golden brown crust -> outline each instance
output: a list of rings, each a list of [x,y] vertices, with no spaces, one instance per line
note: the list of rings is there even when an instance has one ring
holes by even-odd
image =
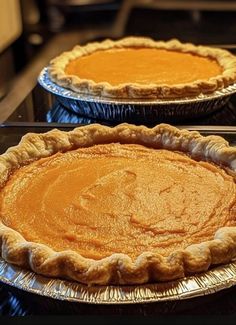
[[[0,220],[0,251],[2,256],[7,262],[31,269],[37,273],[53,277],[62,277],[88,284],[136,284],[150,282],[171,280],[183,277],[189,274],[205,271],[213,265],[230,262],[236,255],[236,227],[227,227],[221,228],[217,231],[213,240],[192,245],[183,250],[175,251],[167,257],[145,251],[134,262],[126,254],[115,254],[97,261],[83,257],[74,251],[57,252],[42,244],[28,242],[16,231],[7,227]],[[112,128],[95,124],[87,126],[79,127],[69,132],[55,130],[42,134],[26,134],[18,145],[8,149],[6,153],[0,156],[0,187],[3,187],[9,176],[14,170],[34,160],[49,156],[59,151],[66,151],[82,147],[109,142],[136,143],[150,146],[154,148],[162,148],[181,151],[189,154],[193,157],[202,158],[227,167],[235,172],[236,166],[236,148],[230,147],[227,141],[217,136],[210,136],[204,137],[195,131],[180,130],[167,124],[161,124],[153,128],[123,124]]]
[[[130,99],[134,98],[145,99],[155,98],[164,99],[190,97],[196,96],[202,93],[205,94],[213,93],[214,91],[222,89],[236,82],[236,57],[227,51],[220,49],[203,46],[196,46],[190,43],[182,43],[175,39],[166,42],[162,41],[155,41],[149,38],[139,37],[127,37],[117,41],[107,40],[100,42],[89,43],[85,46],[76,46],[70,51],[63,53],[51,61],[49,67],[49,74],[52,80],[61,86],[83,94],[111,98],[119,98]],[[143,85],[132,83],[122,84],[118,86],[113,86],[107,82],[96,83],[91,80],[81,79],[77,76],[73,75],[67,75],[65,72],[65,67],[71,60],[94,52],[98,50],[104,50],[114,48],[123,48],[125,47],[142,47],[174,50],[196,54],[205,57],[209,57],[217,60],[223,70],[222,74],[207,80],[200,80],[190,83],[175,85],[156,85],[152,84],[148,85]]]

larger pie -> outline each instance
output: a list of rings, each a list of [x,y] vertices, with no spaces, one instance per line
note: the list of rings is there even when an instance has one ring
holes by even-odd
[[[172,280],[207,270],[215,265],[230,262],[236,255],[236,186],[235,181],[236,149],[230,146],[223,138],[215,136],[202,137],[198,132],[180,130],[167,124],[161,124],[153,128],[123,124],[112,128],[96,124],[77,128],[69,132],[55,130],[42,134],[27,134],[18,145],[11,148],[0,157],[0,233],[1,255],[7,262],[29,268],[36,272],[47,276],[68,278],[87,284],[133,284]]]
[[[97,96],[116,98],[126,98],[124,99],[137,98],[145,99],[152,98],[180,98],[202,94],[210,94],[235,83],[236,79],[236,57],[229,52],[225,50],[203,46],[198,46],[188,43],[182,43],[177,40],[165,41],[155,41],[149,38],[137,37],[127,37],[120,40],[113,41],[109,40],[98,42],[90,43],[84,46],[76,46],[70,51],[63,53],[51,61],[49,67],[49,74],[52,80],[61,86],[83,94]]]

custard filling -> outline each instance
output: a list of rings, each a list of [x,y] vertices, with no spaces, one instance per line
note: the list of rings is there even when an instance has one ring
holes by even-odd
[[[217,61],[208,57],[203,57],[189,53],[184,53],[162,49],[144,48],[135,49],[133,48],[128,48],[124,49],[114,49],[101,51],[97,51],[91,54],[80,57],[69,62],[65,69],[66,74],[79,76],[80,79],[92,80],[97,83],[106,82],[114,86],[122,84],[136,83],[144,85],[154,84],[161,85],[176,85],[186,83],[191,83],[198,80],[208,80],[222,73],[222,69]]]
[[[132,259],[147,251],[167,256],[176,250],[185,248],[189,245],[213,239],[215,232],[222,226],[236,226],[235,210],[236,206],[236,189],[234,178],[223,169],[208,162],[194,160],[184,154],[161,149],[151,149],[141,145],[112,143],[94,146],[57,154],[33,162],[15,171],[0,192],[0,217],[3,223],[19,232],[26,240],[47,245],[57,251],[72,250],[87,258],[100,259],[116,253],[128,254]]]

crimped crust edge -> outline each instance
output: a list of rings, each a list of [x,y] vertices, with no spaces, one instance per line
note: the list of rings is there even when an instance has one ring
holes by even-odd
[[[190,43],[182,43],[176,39],[165,41],[155,41],[149,38],[143,37],[128,37],[115,41],[108,39],[101,42],[95,42],[82,46],[77,45],[70,51],[64,52],[60,55],[50,61],[48,71],[51,79],[56,83],[61,86],[82,94],[108,98],[137,99],[176,99],[186,97],[194,97],[200,94],[209,94],[233,84],[236,82],[236,57],[226,50],[204,46],[197,46]],[[158,48],[170,50],[177,50],[181,52],[185,52],[199,55],[205,57],[210,57],[217,60],[223,69],[222,74],[207,80],[200,80],[190,83],[175,85],[154,85],[156,84],[143,85],[132,83],[121,84],[117,86],[113,86],[107,82],[96,83],[92,80],[82,79],[74,75],[67,75],[65,72],[65,67],[71,60],[94,52],[98,50],[103,50],[115,48],[123,48],[125,47],[139,47]]]
[[[143,283],[174,280],[192,274],[208,270],[213,265],[230,262],[236,255],[236,227],[222,227],[216,233],[213,240],[192,245],[183,250],[175,251],[167,257],[149,252],[144,252],[134,261],[126,254],[115,254],[97,261],[83,257],[79,254],[73,251],[56,252],[48,246],[27,241],[16,231],[7,227],[0,221],[0,249],[1,255],[7,262],[31,269],[35,272],[46,276],[66,278],[90,285],[127,284],[139,284]],[[82,147],[109,142],[136,143],[150,146],[154,148],[162,148],[181,151],[189,154],[193,157],[207,159],[215,163],[224,165],[235,171],[236,167],[236,149],[230,146],[223,138],[216,136],[210,136],[204,137],[195,131],[180,130],[167,124],[160,124],[153,128],[148,128],[144,126],[136,126],[128,124],[121,124],[112,128],[96,124],[76,128],[69,132],[54,130],[40,134],[29,133],[23,137],[19,145],[9,148],[0,158],[0,187],[4,186],[11,172],[31,161],[49,156],[59,151],[66,151]]]

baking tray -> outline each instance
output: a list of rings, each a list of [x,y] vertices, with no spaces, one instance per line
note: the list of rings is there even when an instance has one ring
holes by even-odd
[[[73,112],[82,116],[103,120],[110,120],[120,122],[128,122],[157,123],[161,121],[166,121],[171,123],[173,121],[177,122],[186,119],[206,116],[220,108],[227,103],[231,95],[236,92],[236,83],[222,90],[216,91],[210,95],[204,94],[194,97],[188,97],[181,99],[170,100],[164,99],[146,100],[146,101],[135,99],[130,100],[124,99],[119,99],[119,100],[101,97],[97,97],[81,94],[65,88],[56,84],[50,79],[47,66],[41,72],[38,78],[38,81],[41,86],[56,97],[57,101],[65,107]]]
[[[193,276],[183,278],[179,280],[161,283],[130,286],[88,286],[75,282],[45,277],[32,272],[7,263],[2,259],[0,259],[0,281],[3,283],[27,292],[63,301],[96,304],[134,304],[181,300],[199,297],[215,293],[224,289],[228,289],[236,284],[236,262],[221,266],[215,268],[206,272]]]

